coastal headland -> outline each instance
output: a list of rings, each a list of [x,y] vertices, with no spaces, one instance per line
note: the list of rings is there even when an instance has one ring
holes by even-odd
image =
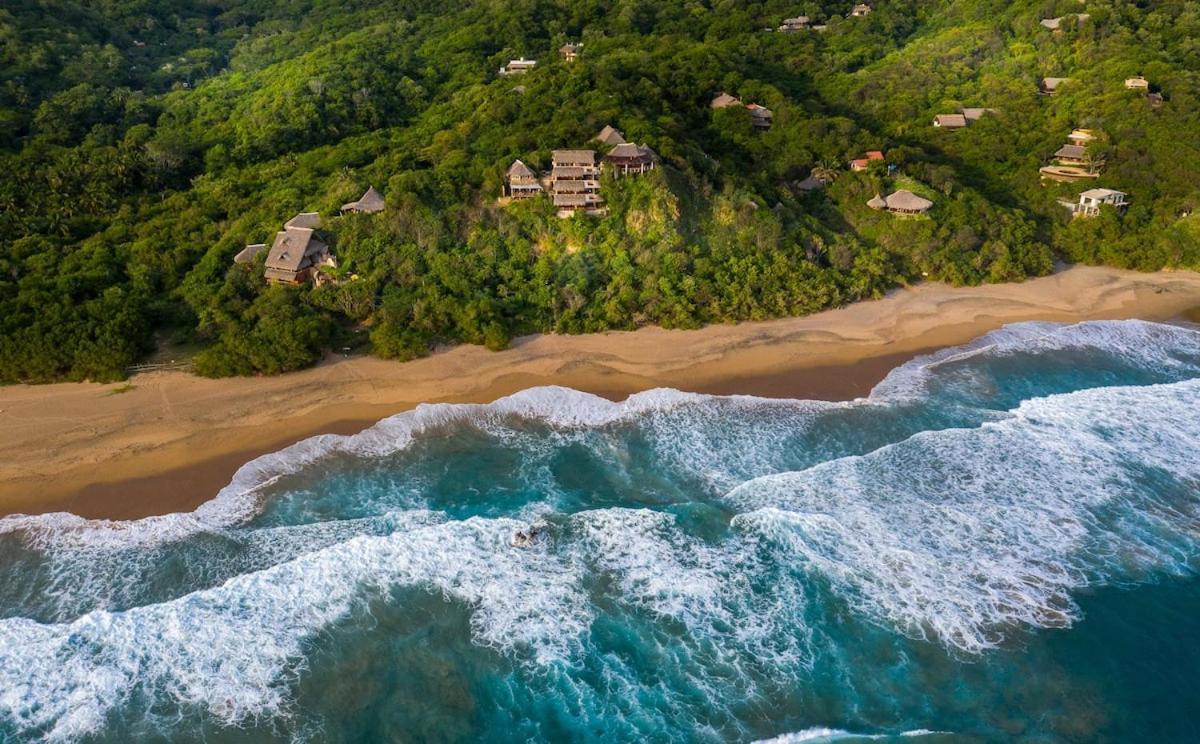
[[[183,372],[150,372],[116,384],[68,383],[0,388],[0,514],[68,511],[92,518],[128,519],[193,508],[213,496],[245,461],[315,434],[356,432],[380,419],[425,402],[486,402],[535,385],[562,385],[615,399],[658,386],[706,393],[837,400],[863,396],[894,367],[919,354],[966,341],[1009,323],[1031,320],[1074,322],[1093,319],[1171,320],[1200,307],[1200,272],[1136,273],[1107,268],[1075,267],[1024,283],[955,288],[933,283],[896,290],[884,298],[804,317],[684,330],[654,328],[578,336],[533,336],[519,339],[501,353],[470,345],[451,348],[402,364],[369,357],[332,357],[312,369],[276,377],[205,379]]]

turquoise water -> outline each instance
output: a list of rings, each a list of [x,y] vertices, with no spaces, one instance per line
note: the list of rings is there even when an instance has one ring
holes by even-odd
[[[1016,325],[895,369],[867,398],[841,404],[650,391],[618,405],[561,387],[533,389],[488,405],[425,406],[352,437],[321,436],[247,464],[225,490],[195,512],[117,524],[57,515],[0,519],[0,741],[463,741],[593,740],[716,741],[1195,741],[1200,660],[1200,415],[1200,332],[1184,327],[1130,321]]]

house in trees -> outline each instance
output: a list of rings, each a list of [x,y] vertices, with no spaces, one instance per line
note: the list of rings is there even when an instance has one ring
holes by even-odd
[[[264,277],[271,283],[301,284],[312,278],[321,267],[336,267],[336,261],[330,252],[327,244],[317,236],[315,229],[306,227],[286,227],[283,231],[278,232],[267,256]]]
[[[1054,153],[1054,159],[1059,165],[1066,166],[1080,167],[1088,164],[1089,160],[1086,146],[1074,144],[1065,144]]]
[[[579,43],[568,42],[562,46],[559,50],[560,57],[566,62],[570,63],[576,61],[581,51],[583,44]]]
[[[234,260],[235,264],[250,264],[267,248],[266,244],[247,244],[240,252],[235,255]]]
[[[1127,205],[1127,193],[1105,188],[1093,188],[1081,193],[1077,204],[1072,205],[1072,214],[1076,217],[1093,217],[1099,215],[1102,206],[1109,205],[1120,211],[1124,211]]]
[[[1058,77],[1046,77],[1041,80],[1039,87],[1041,92],[1046,95],[1054,95],[1062,84],[1070,82],[1070,78]]]
[[[851,160],[849,164],[850,170],[856,172],[866,171],[870,166],[871,162],[876,161],[883,161],[885,157],[883,151],[868,151],[864,157]]]
[[[528,59],[521,57],[518,59],[510,60],[506,65],[500,68],[499,73],[502,76],[524,74],[533,69],[537,64],[536,60]]]
[[[937,128],[952,130],[966,127],[968,124],[966,117],[961,114],[939,114],[934,117],[933,126]]]
[[[346,214],[356,213],[369,214],[373,214],[381,212],[385,209],[386,204],[383,195],[372,186],[369,186],[366,192],[358,200],[344,204],[341,208],[341,213]]]
[[[1071,14],[1054,18],[1048,18],[1040,21],[1040,25],[1056,33],[1062,33],[1064,22],[1074,21],[1075,25],[1081,25],[1090,17],[1089,14],[1083,13],[1079,14]]]
[[[1124,83],[1125,88],[1138,91],[1149,91],[1149,83],[1145,77],[1139,75],[1134,77],[1126,79]]]
[[[506,172],[506,195],[514,200],[528,199],[540,195],[543,190],[536,173],[519,159],[514,161]]]
[[[752,124],[756,129],[764,131],[771,128],[773,121],[773,112],[769,109],[756,103],[752,103],[745,106],[751,115]]]
[[[604,158],[604,162],[618,175],[628,175],[641,174],[654,169],[655,165],[655,154],[648,146],[629,143],[622,143],[615,146]]]
[[[1067,137],[1069,144],[1081,146],[1086,146],[1097,139],[1095,131],[1086,129],[1074,129]]]
[[[966,107],[961,109],[961,113],[968,125],[976,122],[984,116],[995,112],[995,109],[978,107]]]
[[[907,190],[899,190],[884,198],[878,194],[866,203],[869,207],[876,210],[886,210],[895,214],[912,215],[924,214],[933,206],[933,202],[917,195]]]
[[[590,214],[602,213],[604,203],[600,193],[600,165],[596,152],[591,150],[555,150],[552,154],[552,168],[550,180],[553,202],[561,218],[581,211]]]
[[[615,146],[626,142],[623,133],[619,130],[607,124],[593,139],[609,146]]]
[[[810,20],[808,16],[798,16],[784,19],[778,29],[779,32],[793,32],[809,30]]]
[[[861,3],[854,6],[851,12],[851,17],[864,17],[868,15],[873,11],[869,4]]]

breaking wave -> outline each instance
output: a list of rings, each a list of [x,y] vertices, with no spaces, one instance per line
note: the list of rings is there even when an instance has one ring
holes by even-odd
[[[62,740],[151,736],[210,738],[239,727],[303,738],[347,722],[307,700],[311,680],[360,679],[363,648],[381,648],[416,678],[434,664],[446,685],[464,675],[471,713],[465,719],[514,739],[570,737],[572,724],[630,739],[670,730],[715,739],[846,740],[929,735],[927,714],[883,705],[922,657],[950,665],[1002,656],[1038,630],[1070,627],[1083,617],[1079,592],[1192,578],[1200,551],[1200,334],[1190,328],[1128,321],[1076,325],[1020,324],[896,368],[866,399],[840,403],[709,396],[655,389],[616,403],[565,388],[537,388],[485,405],[426,405],[384,420],[358,435],[316,437],[246,464],[215,498],[194,512],[126,522],[90,521],[63,514],[0,519],[0,738]],[[434,702],[406,725],[438,732],[466,715]],[[812,728],[811,721],[831,721],[828,699],[845,700],[844,728]],[[414,688],[394,715],[415,716],[425,692]],[[878,680],[882,661],[900,681]],[[875,662],[856,650],[878,648]]]

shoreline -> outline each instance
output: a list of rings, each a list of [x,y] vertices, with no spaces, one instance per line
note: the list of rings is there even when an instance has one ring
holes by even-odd
[[[967,341],[1009,323],[1031,320],[1070,321],[1134,318],[1168,321],[1200,306],[1200,272],[1137,273],[1097,267],[1073,267],[1053,275],[1020,283],[957,288],[932,283],[893,291],[887,297],[803,317],[683,330],[652,328],[575,336],[533,336],[516,339],[508,350],[492,353],[480,347],[458,346],[406,363],[363,357],[330,359],[310,369],[275,377],[204,379],[180,371],[140,374],[121,384],[68,383],[0,388],[0,445],[9,455],[0,465],[0,514],[70,511],[88,518],[130,519],[192,509],[214,496],[244,462],[319,433],[353,433],[422,402],[487,402],[535,385],[563,385],[618,400],[641,390],[662,386],[703,393],[845,400],[866,395],[891,369],[918,355]]]

